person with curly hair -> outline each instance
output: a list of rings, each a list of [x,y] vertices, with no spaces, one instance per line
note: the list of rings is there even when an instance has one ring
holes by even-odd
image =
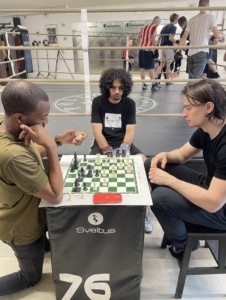
[[[132,90],[133,83],[130,74],[123,69],[110,68],[104,71],[100,77],[99,86],[101,94],[92,100],[92,105],[91,120],[93,133],[94,137],[94,141],[89,154],[93,155],[100,154],[111,156],[117,151],[121,155],[129,151],[131,155],[142,155],[144,162],[146,158],[142,151],[136,147],[133,143],[135,133],[136,115],[136,106],[135,101],[128,97]],[[147,211],[145,219],[145,233],[149,234],[153,231],[152,224]]]
[[[133,155],[140,154],[145,158],[141,150],[136,147],[133,143],[135,131],[136,117],[136,106],[134,100],[128,97],[132,90],[133,82],[130,74],[122,69],[111,68],[104,71],[100,77],[99,86],[101,95],[93,99],[92,104],[91,121],[94,138],[94,142],[91,148],[90,154],[102,154],[112,156],[114,150],[118,149],[120,153],[128,151]]]

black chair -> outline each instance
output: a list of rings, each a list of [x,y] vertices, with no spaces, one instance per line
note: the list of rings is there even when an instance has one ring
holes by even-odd
[[[197,232],[189,232],[187,241],[184,253],[182,260],[178,260],[178,264],[180,268],[175,294],[175,298],[178,299],[182,298],[186,277],[188,275],[216,274],[226,274],[226,231],[215,231],[209,228],[209,233],[207,228],[200,226],[196,226]],[[195,241],[199,240],[205,240],[205,247],[209,249],[215,260],[218,266],[206,267],[189,267],[189,265],[192,249]],[[167,239],[164,234],[161,245],[161,248],[166,248],[167,244]]]

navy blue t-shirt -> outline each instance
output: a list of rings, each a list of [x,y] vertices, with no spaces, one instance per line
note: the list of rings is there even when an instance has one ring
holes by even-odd
[[[168,24],[166,24],[162,29],[160,33],[160,34],[164,34],[161,38],[161,40],[160,45],[162,46],[169,45],[167,46],[172,46],[173,44],[169,39],[169,34],[175,35],[177,27],[174,24],[170,23]],[[165,36],[165,33],[167,35]]]

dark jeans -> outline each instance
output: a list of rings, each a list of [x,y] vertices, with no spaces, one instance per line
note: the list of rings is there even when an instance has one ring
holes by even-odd
[[[215,213],[210,213],[203,209],[193,204],[178,193],[168,187],[162,186],[152,185],[152,195],[153,205],[151,208],[158,220],[169,241],[173,244],[180,244],[187,240],[187,224],[192,224],[199,225],[217,230],[226,230],[226,211],[224,207]],[[165,171],[182,180],[199,186],[207,189],[205,182],[205,176],[185,166],[178,164],[167,164]],[[149,170],[151,160],[150,158],[145,161],[145,168],[147,174]]]
[[[204,52],[199,52],[191,56],[188,56],[188,69],[189,77],[190,79],[195,78],[202,78],[203,73],[207,62],[207,59],[208,53]]]
[[[0,277],[0,296],[2,296],[14,293],[33,286],[40,281],[42,276],[42,272],[44,257],[44,237],[42,237],[33,243],[26,245],[16,245],[12,243],[8,245],[14,250],[14,253],[19,263],[20,271],[4,276]]]

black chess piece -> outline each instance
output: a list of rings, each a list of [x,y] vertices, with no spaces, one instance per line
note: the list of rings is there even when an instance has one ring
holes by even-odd
[[[85,161],[87,161],[86,155],[84,155],[83,161],[87,162]]]
[[[80,172],[78,172],[77,176],[78,175],[77,179],[80,183],[82,181],[82,177]]]
[[[124,150],[122,150],[122,157],[125,157],[126,155],[126,151]]]
[[[74,160],[73,165],[75,170],[77,170],[79,168],[78,163],[78,161],[76,160]]]
[[[85,182],[83,184],[83,190],[85,191],[89,190],[88,189]]]
[[[78,178],[76,178],[74,182],[74,186],[80,186],[80,184]]]
[[[87,175],[87,177],[92,177],[93,176],[92,171],[93,170],[89,169]]]
[[[95,171],[95,176],[98,177],[99,177],[99,170],[97,168]]]
[[[78,153],[74,152],[74,159],[78,160],[77,159],[77,154]]]
[[[80,187],[76,186],[75,185],[72,189],[72,192],[80,192]]]
[[[73,173],[75,172],[74,164],[72,164],[70,168],[70,172]]]

